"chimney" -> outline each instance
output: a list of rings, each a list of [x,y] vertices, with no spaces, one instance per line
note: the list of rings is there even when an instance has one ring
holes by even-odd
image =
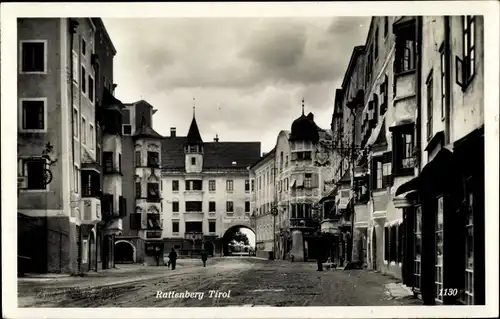
[[[219,142],[219,138],[217,133],[215,139],[214,137],[214,142],[217,142],[215,143]]]
[[[172,137],[176,137],[176,129],[175,127],[171,127],[170,130],[170,136]]]

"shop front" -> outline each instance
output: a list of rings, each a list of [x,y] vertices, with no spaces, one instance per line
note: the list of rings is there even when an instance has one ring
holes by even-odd
[[[425,305],[438,304],[484,304],[484,155],[484,144],[479,137],[473,139],[469,137],[469,141],[456,144],[453,152],[446,148],[441,148],[434,157],[424,168],[419,176],[399,187],[395,196],[405,194],[410,204],[403,208],[404,249],[403,283],[414,288],[415,293],[421,294]]]

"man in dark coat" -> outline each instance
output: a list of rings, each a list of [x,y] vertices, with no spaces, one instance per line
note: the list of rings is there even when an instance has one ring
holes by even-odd
[[[203,267],[206,267],[206,262],[208,258],[208,254],[204,249],[201,253],[201,258],[203,263]]]
[[[319,238],[317,244],[318,242],[318,247],[317,256],[316,261],[317,259],[317,271],[323,271],[323,262],[325,254],[325,250],[323,236],[322,238],[321,233],[318,233]]]
[[[174,248],[171,248],[171,252],[169,253],[169,257],[168,255],[172,268],[172,270],[174,270],[176,266],[177,253],[176,252]]]

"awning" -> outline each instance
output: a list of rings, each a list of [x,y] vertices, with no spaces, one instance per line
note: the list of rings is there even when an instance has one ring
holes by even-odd
[[[402,218],[398,218],[398,219],[393,220],[385,223],[385,227],[390,227],[399,225],[403,223],[403,219]]]
[[[389,131],[393,131],[394,129],[398,127],[410,125],[414,125],[415,123],[415,119],[413,118],[402,118],[392,123],[389,128]]]
[[[291,183],[290,184],[290,188],[294,188],[296,183],[296,179],[294,178],[293,178]]]
[[[304,175],[300,174],[297,177],[296,183],[297,187],[303,187],[304,183]]]
[[[438,153],[431,162],[428,163],[423,169],[419,176],[401,185],[396,191],[395,196],[414,190],[424,191],[431,194],[435,189],[448,185],[452,187],[462,187],[456,180],[458,176],[454,155],[450,150],[443,148]]]
[[[371,146],[377,139],[381,131],[382,126],[384,126],[385,120],[385,119],[387,112],[386,112],[378,123],[371,135],[366,144],[366,146]],[[383,132],[384,134],[386,133],[384,132]]]

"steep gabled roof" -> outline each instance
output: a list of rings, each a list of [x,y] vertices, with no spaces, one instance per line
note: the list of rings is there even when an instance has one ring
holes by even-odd
[[[196,144],[203,143],[195,117],[193,115],[193,117],[187,136],[187,144]]]

